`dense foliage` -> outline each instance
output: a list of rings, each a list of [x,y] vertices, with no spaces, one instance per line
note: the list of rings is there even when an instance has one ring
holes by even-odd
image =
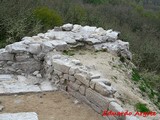
[[[0,0],[0,47],[3,47],[7,44],[17,41],[21,40],[22,36],[33,35],[45,31],[63,23],[69,23],[85,25],[91,25],[105,28],[106,29],[113,29],[121,32],[120,38],[125,41],[130,42],[130,49],[133,54],[133,61],[136,65],[144,77],[147,82],[151,84],[152,87],[160,92],[160,79],[159,75],[160,71],[160,5],[160,0]]]

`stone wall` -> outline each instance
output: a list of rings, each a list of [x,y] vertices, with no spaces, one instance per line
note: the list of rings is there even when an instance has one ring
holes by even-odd
[[[124,109],[118,104],[114,98],[114,95],[116,91],[111,85],[111,83],[99,73],[82,65],[82,63],[78,60],[62,55],[51,52],[47,54],[44,61],[45,73],[44,72],[46,79],[47,79],[53,82],[53,84],[57,84],[60,88],[66,91],[79,100],[84,102],[90,106],[97,112],[100,114],[102,114],[104,110],[111,110],[115,112],[124,112]],[[137,120],[137,118],[130,116],[124,117],[126,116],[113,117],[115,116],[109,116],[111,117],[106,117],[106,120]]]
[[[7,45],[4,49],[0,49],[0,74],[33,74],[38,76],[36,77],[43,77],[51,81],[55,85],[59,86],[62,89],[66,91],[78,99],[85,102],[90,106],[96,111],[101,114],[103,110],[110,110],[118,112],[124,111],[122,107],[118,104],[114,98],[114,94],[116,91],[111,85],[109,81],[101,76],[101,74],[97,72],[82,65],[80,61],[71,58],[60,54],[62,51],[70,49],[78,48],[78,47],[82,48],[98,50],[106,50],[109,52],[115,53],[120,56],[124,57],[128,59],[132,59],[132,56],[129,50],[129,43],[118,40],[118,36],[119,32],[117,32],[110,30],[104,30],[103,28],[99,28],[86,26],[82,27],[81,25],[66,24],[60,27],[56,27],[52,30],[50,30],[46,33],[41,33],[36,36],[30,37],[25,37],[19,42],[14,43],[10,45]],[[118,118],[112,116],[112,118],[105,118],[108,120],[137,120],[133,117],[116,117]],[[60,53],[57,53],[58,50]]]

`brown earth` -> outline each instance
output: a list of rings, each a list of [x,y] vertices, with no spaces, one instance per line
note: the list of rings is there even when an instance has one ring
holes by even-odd
[[[100,115],[94,111],[88,106],[85,104],[81,103],[75,104],[75,99],[66,93],[62,91],[57,91],[55,92],[35,93],[30,93],[23,95],[8,95],[10,96],[2,95],[0,96],[0,100],[2,105],[6,107],[5,108],[2,113],[8,113],[27,112],[36,112],[38,115],[39,120],[104,120],[104,118]]]

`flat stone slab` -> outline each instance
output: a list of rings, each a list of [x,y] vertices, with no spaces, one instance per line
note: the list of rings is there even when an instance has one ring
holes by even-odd
[[[53,85],[50,83],[52,82],[42,79],[32,76],[24,77],[26,76],[18,75],[16,76],[7,74],[5,75],[0,75],[0,94],[8,94],[19,93],[36,92],[52,91],[56,91],[58,89]]]
[[[38,115],[34,112],[25,112],[23,113],[8,113],[0,114],[0,120],[38,120]]]

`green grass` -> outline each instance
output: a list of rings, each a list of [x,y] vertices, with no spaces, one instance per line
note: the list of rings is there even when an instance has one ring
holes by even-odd
[[[147,108],[146,104],[138,103],[135,105],[136,110],[139,112],[149,112],[150,111],[149,108]]]
[[[133,81],[137,81],[137,83],[140,79],[141,81],[141,78],[137,70],[136,69],[132,69],[132,79]]]

